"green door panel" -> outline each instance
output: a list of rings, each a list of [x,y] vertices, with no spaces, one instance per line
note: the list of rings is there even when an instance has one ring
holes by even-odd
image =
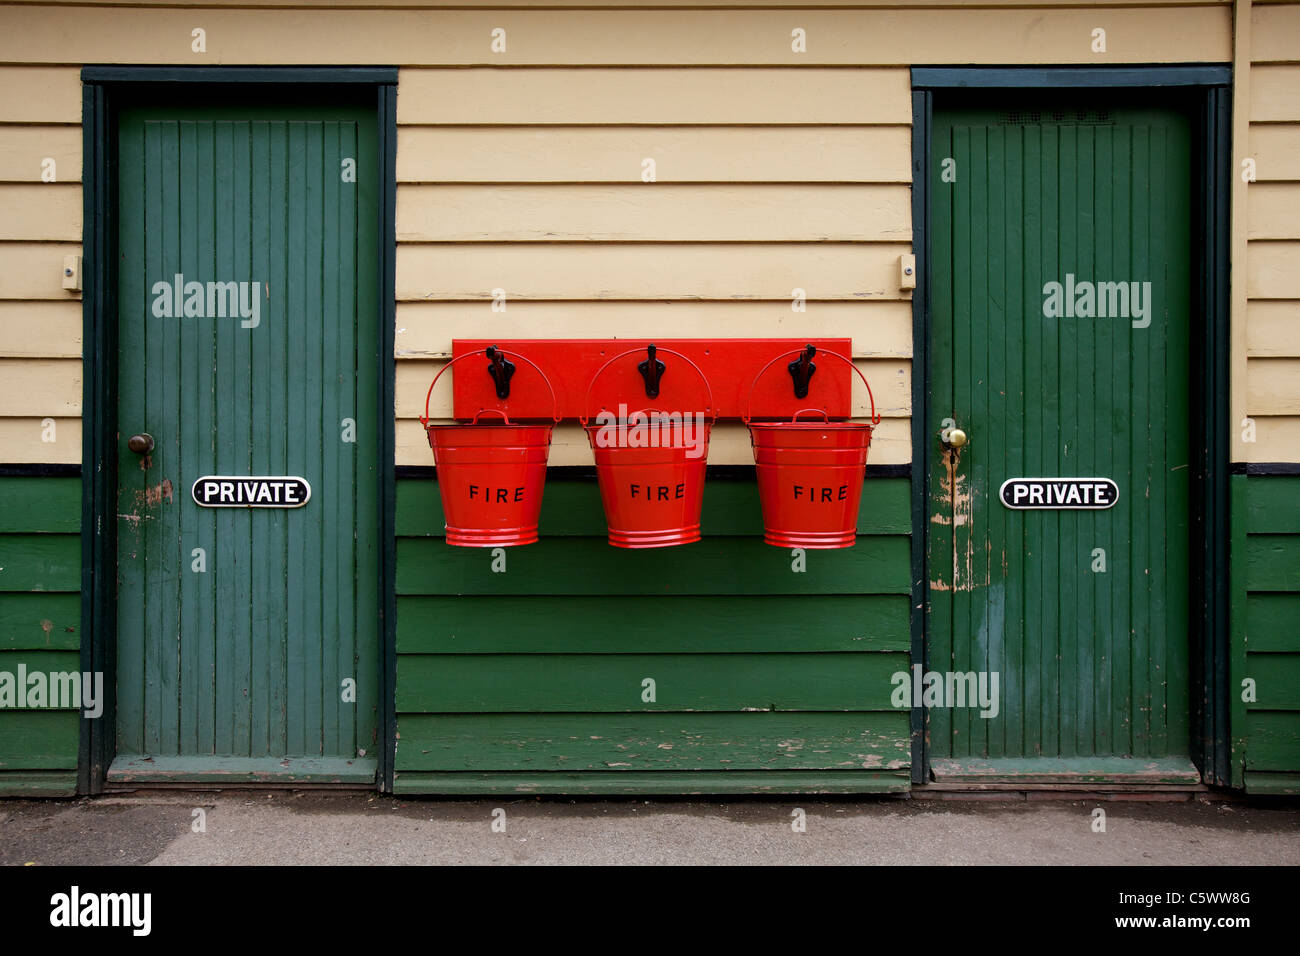
[[[930,753],[937,758],[1076,758],[1185,756],[1188,752],[1188,591],[1190,243],[1190,123],[1176,111],[1092,104],[1081,110],[1050,103],[999,110],[935,106],[932,151],[932,403],[925,451],[931,488],[927,516],[929,668],[999,674],[1001,705],[996,717],[980,717],[978,708],[930,707],[928,719]],[[1118,483],[1119,500],[1110,510],[1010,510],[998,500],[1002,482],[1015,477],[1106,477]],[[1106,287],[1106,317],[1084,283],[1140,283],[1126,307],[1118,287]],[[937,438],[947,418],[969,433],[969,444],[955,452],[945,451]],[[1074,316],[1063,310],[1066,284],[1074,285]]]
[[[378,355],[376,123],[365,109],[255,106],[236,109],[156,108],[123,111],[118,132],[119,238],[117,749],[119,757],[185,758],[209,755],[277,760],[287,757],[353,758],[377,754],[380,524],[377,513],[377,361]],[[190,496],[191,483],[203,475],[301,476],[312,488],[310,502],[298,509],[199,507]],[[157,444],[146,456],[128,450],[127,439],[147,431]],[[355,681],[355,702],[344,698],[347,680]]]

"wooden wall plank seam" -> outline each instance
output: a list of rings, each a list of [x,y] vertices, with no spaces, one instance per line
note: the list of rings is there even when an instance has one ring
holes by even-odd
[[[789,10],[709,10],[588,9],[575,16],[566,10],[440,10],[437,14],[407,9],[205,9],[205,47],[200,55],[208,63],[540,65],[558,64],[771,65],[946,63],[1068,63],[1087,59],[1098,14],[1093,9],[1045,4],[1030,11],[1004,7],[900,8],[871,10],[800,9],[799,21],[810,39],[804,52],[793,49]],[[194,61],[191,37],[195,13],[185,9],[68,7],[11,6],[0,11],[0,61],[38,63],[97,62],[109,48],[120,62],[163,64]],[[1231,59],[1231,9],[1223,5],[1107,7],[1108,62],[1222,62]],[[490,32],[499,26],[508,30],[505,50],[493,51]]]
[[[1234,708],[1234,718],[1245,723],[1233,732],[1245,772],[1244,781],[1247,792],[1270,794],[1295,792],[1300,786],[1300,662],[1300,642],[1292,623],[1300,609],[1300,484],[1300,476],[1235,476],[1241,498],[1234,517],[1241,527],[1235,531],[1242,554],[1236,556],[1234,573],[1242,576],[1236,588],[1245,606],[1234,617],[1234,642],[1240,662],[1232,689],[1239,699]]]
[[[29,673],[56,674],[80,673],[80,543],[81,481],[73,477],[16,476],[0,478],[0,556],[0,670],[14,680],[20,665]],[[66,706],[16,707],[16,699],[0,710],[0,796],[69,796],[75,793],[80,711]]]

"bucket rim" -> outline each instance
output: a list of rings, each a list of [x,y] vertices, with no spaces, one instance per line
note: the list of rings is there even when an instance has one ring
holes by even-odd
[[[533,429],[542,429],[553,432],[556,423],[548,422],[532,423],[516,422],[487,424],[459,423],[453,423],[428,424],[423,427],[429,432],[458,430],[463,431],[486,432],[495,431],[517,431]]]
[[[835,421],[805,422],[778,421],[764,422],[752,421],[747,424],[750,429],[766,429],[776,431],[805,430],[859,430],[871,432],[878,426],[869,422]]]
[[[581,426],[588,435],[594,435],[609,426],[589,423]],[[705,432],[711,432],[716,422],[709,421],[702,424],[702,427]]]

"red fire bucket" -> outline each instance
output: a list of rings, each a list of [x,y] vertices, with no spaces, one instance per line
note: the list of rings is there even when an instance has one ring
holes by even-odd
[[[596,379],[614,362],[632,354],[644,354],[644,349],[633,349],[612,358],[599,369],[588,386],[581,419],[594,454],[600,491],[607,522],[609,545],[636,550],[672,546],[698,542],[709,437],[713,421],[703,422],[703,414],[668,412],[650,407],[614,416],[603,408],[597,417],[599,424],[589,425],[585,414]],[[713,414],[714,404],[708,381],[695,363],[683,354],[666,348],[657,350],[682,359],[698,373],[707,393],[707,409]]]
[[[549,451],[554,424],[530,425],[511,423],[505,411],[497,409],[480,409],[469,424],[429,425],[428,402],[439,377],[457,361],[481,354],[474,352],[453,359],[437,373],[427,392],[425,414],[420,420],[426,430],[437,468],[437,480],[445,518],[446,544],[467,547],[499,547],[536,543]],[[552,393],[555,423],[560,420],[554,390],[539,366],[520,354],[494,350],[500,355],[512,354],[534,367]],[[502,424],[479,424],[479,417],[486,414],[501,415]]]
[[[862,379],[871,399],[872,423],[831,422],[820,409],[801,409],[789,422],[757,423],[750,420],[748,403],[744,419],[751,433],[766,543],[786,548],[827,549],[847,548],[854,546],[866,462],[874,426],[880,421],[868,381],[850,360],[834,352],[821,352],[847,362]],[[772,364],[784,358],[802,353],[798,350],[775,357],[759,372],[749,390]],[[821,422],[797,420],[806,412],[823,415]]]

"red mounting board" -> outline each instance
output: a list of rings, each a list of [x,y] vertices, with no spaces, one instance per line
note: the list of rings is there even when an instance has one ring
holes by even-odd
[[[503,409],[513,420],[551,419],[552,398],[537,372],[520,355],[539,365],[555,389],[561,419],[579,419],[587,389],[603,364],[625,352],[636,350],[609,365],[592,387],[585,413],[591,419],[603,408],[617,412],[620,402],[630,411],[651,407],[667,411],[703,412],[724,419],[740,419],[744,413],[744,402],[756,375],[770,359],[792,352],[770,366],[753,390],[751,418],[764,419],[790,418],[799,409],[818,409],[831,418],[846,419],[852,414],[852,370],[848,363],[819,355],[829,351],[851,360],[851,339],[543,339],[520,340],[454,339],[453,359],[496,345],[516,367],[508,400],[498,400],[487,357],[464,359],[443,377],[453,377],[453,417],[468,420],[481,409]],[[817,347],[816,368],[806,399],[795,398],[792,378],[786,367],[808,343]],[[657,357],[665,366],[658,399],[646,398],[644,380],[636,367],[647,358],[646,347],[653,341],[658,348]],[[696,364],[708,382],[716,409],[709,408],[704,385],[690,365],[672,352],[679,352]],[[440,395],[447,384],[439,382]]]

